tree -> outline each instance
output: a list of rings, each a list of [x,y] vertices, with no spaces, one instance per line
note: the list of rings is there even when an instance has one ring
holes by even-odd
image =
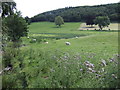
[[[104,27],[106,27],[107,25],[107,28],[110,23],[110,20],[108,16],[99,16],[95,18],[94,21],[97,26],[97,23],[101,31]]]
[[[86,16],[86,25],[91,25],[92,28],[92,25],[96,24],[94,22],[95,16],[96,18],[95,14],[89,14],[87,15]]]
[[[8,37],[8,39],[14,42],[15,42],[19,41],[21,37],[26,36],[27,36],[28,31],[27,28],[28,30],[27,24],[23,17],[21,16],[19,12],[16,13],[12,15],[9,15],[9,16],[3,19],[3,23],[7,28],[5,32]]]
[[[28,23],[29,26],[31,22],[31,19],[27,16],[25,17],[26,23]]]
[[[16,10],[16,3],[14,2],[2,2],[2,17],[5,17],[7,15],[13,15],[15,10]]]
[[[57,16],[56,18],[55,16],[55,24],[59,26],[60,28],[63,23],[64,25],[64,21],[62,17],[61,16]]]

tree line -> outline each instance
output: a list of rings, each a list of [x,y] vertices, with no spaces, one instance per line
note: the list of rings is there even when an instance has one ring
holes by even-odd
[[[119,3],[115,3],[113,4],[100,5],[92,6],[86,6],[72,7],[68,7],[55,10],[46,12],[36,15],[28,20],[32,19],[31,20],[31,22],[35,22],[46,21],[54,22],[56,16],[60,16],[63,17],[64,21],[67,22],[85,22],[89,25],[94,22],[92,21],[98,16],[107,16],[111,19],[109,20],[113,22],[118,22],[120,14],[119,7],[120,7]]]

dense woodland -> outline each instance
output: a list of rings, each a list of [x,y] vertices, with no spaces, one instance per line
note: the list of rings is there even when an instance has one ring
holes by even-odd
[[[32,23],[33,22],[46,21],[48,21],[53,22],[56,16],[62,16],[65,22],[82,22],[80,21],[87,22],[91,22],[90,20],[92,20],[97,16],[107,16],[111,19],[109,20],[113,22],[118,22],[118,20],[120,15],[120,11],[118,10],[119,8],[119,3],[115,3],[113,4],[100,5],[92,6],[86,6],[72,7],[68,7],[60,9],[55,10],[42,13],[35,16],[31,18]],[[89,21],[86,20],[88,20],[89,18]]]

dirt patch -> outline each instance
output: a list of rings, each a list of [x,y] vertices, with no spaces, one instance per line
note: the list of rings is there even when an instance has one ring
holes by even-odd
[[[91,25],[86,25],[86,23],[82,23],[80,26],[79,30],[99,30],[99,29],[98,25],[93,25],[91,28]],[[113,30],[119,30],[118,25],[119,27],[120,23],[112,23],[107,27],[103,28],[103,30],[110,30],[108,29]]]

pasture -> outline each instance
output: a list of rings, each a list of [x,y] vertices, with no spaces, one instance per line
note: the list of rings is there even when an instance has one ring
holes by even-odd
[[[19,73],[25,72],[28,88],[115,88],[117,87],[118,79],[118,71],[117,67],[118,63],[117,57],[118,59],[118,32],[116,29],[111,31],[107,30],[102,31],[88,30],[81,30],[79,29],[82,23],[78,22],[70,23],[65,23],[61,28],[57,28],[54,23],[48,22],[40,22],[38,23],[32,23],[29,27],[29,38],[25,37],[22,38],[23,42],[21,43],[26,45],[22,47],[21,46],[20,56],[22,57],[23,63],[23,68],[21,72]],[[70,42],[70,45],[66,45],[65,42]],[[17,61],[13,60],[12,63],[13,63],[17,62]],[[17,67],[17,63],[16,63],[16,67]],[[35,41],[32,40],[35,39]],[[18,63],[20,62],[19,60]]]

